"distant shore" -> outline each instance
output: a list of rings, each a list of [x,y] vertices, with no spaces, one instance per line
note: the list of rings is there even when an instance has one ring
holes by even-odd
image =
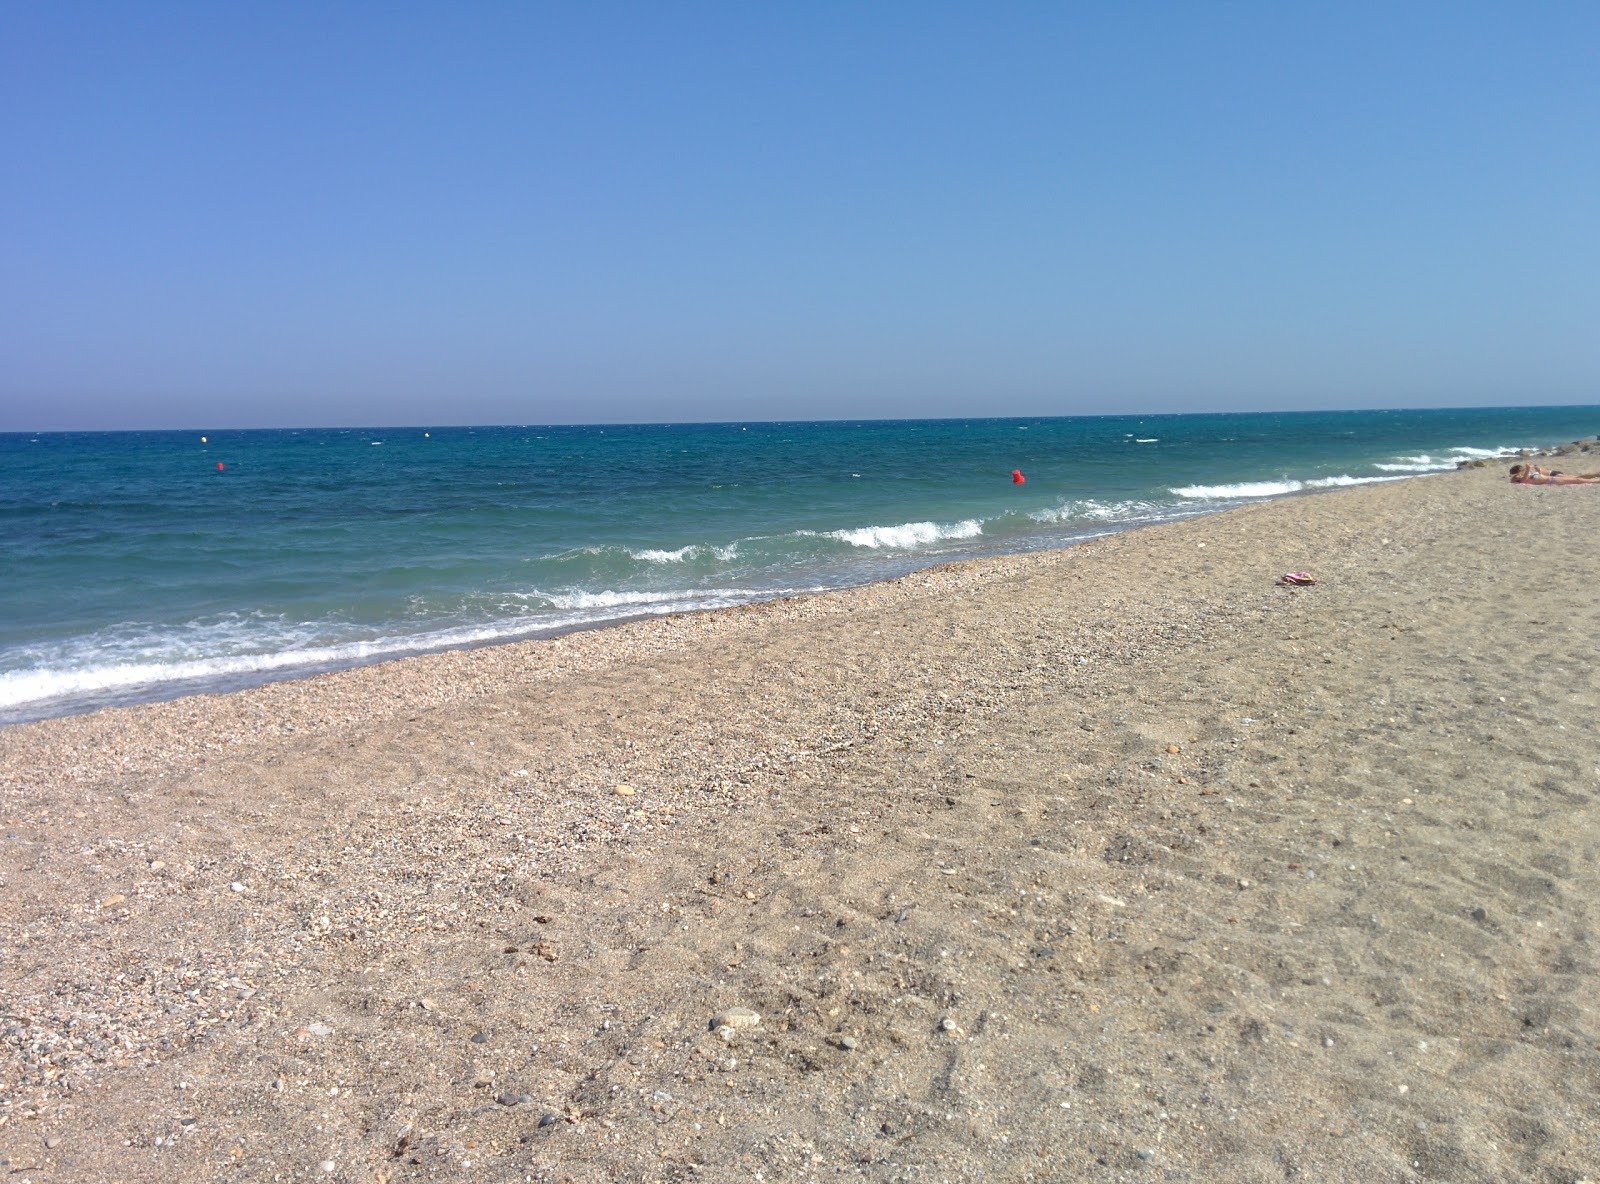
[[[1572,1181],[1599,1173],[1600,981],[1600,776],[1591,747],[1600,699],[1592,639],[1600,632],[1600,489],[1512,487],[1501,462],[1435,477],[1287,498],[1030,555],[968,561],[865,587],[532,642],[412,658],[287,683],[0,728],[0,1158],[31,1181],[181,1179],[767,1180],[1113,1178],[1154,1170],[1174,1180],[1411,1179]],[[1314,587],[1277,587],[1286,571],[1312,572]]]

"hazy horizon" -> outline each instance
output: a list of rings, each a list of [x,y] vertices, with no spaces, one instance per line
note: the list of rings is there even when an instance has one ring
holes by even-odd
[[[216,433],[258,431],[435,431],[551,428],[556,427],[672,427],[800,423],[883,423],[927,421],[989,421],[1110,418],[1153,419],[1184,416],[1357,414],[1369,412],[1392,412],[1396,414],[1427,411],[1531,410],[1592,407],[1600,410],[1600,400],[1592,402],[1418,406],[1262,408],[1147,412],[1134,410],[1126,411],[1024,415],[997,414],[989,415],[945,415],[794,417],[749,417],[742,419],[696,419],[521,421],[490,422],[346,422],[259,424],[185,423],[124,427],[40,428],[0,428],[0,433],[11,435],[68,434],[78,432],[180,432]]]

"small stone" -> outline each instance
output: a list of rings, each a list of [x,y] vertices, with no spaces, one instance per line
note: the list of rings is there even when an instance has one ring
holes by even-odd
[[[230,884],[231,890],[236,893],[242,893],[246,890],[245,885],[241,882],[235,881]]]
[[[846,1035],[840,1037],[838,1041],[839,1047],[845,1050],[855,1050],[859,1045],[859,1041],[854,1036]]]
[[[240,1000],[248,1000],[254,997],[258,992],[256,988],[246,987],[239,990],[236,997]]]
[[[314,1021],[307,1026],[307,1030],[312,1036],[321,1037],[326,1037],[333,1034],[334,1029],[330,1026],[320,1021]]]
[[[1482,922],[1487,920],[1487,912],[1483,907],[1479,906],[1472,909],[1470,915],[1475,921]]]
[[[54,1149],[60,1146],[63,1140],[61,1136],[51,1136],[44,1139],[44,1144],[47,1149]]]
[[[335,1161],[329,1159],[321,1161],[319,1165],[320,1170],[326,1174],[330,1174],[334,1172],[336,1168]]]
[[[734,1007],[726,1010],[715,1017],[711,1022],[711,1027],[715,1030],[725,1027],[737,1029],[758,1026],[761,1022],[761,1017],[758,1012],[744,1007]]]
[[[127,898],[122,894],[114,894],[107,897],[100,901],[99,906],[102,909],[114,907],[125,903]]]
[[[1180,746],[1176,744],[1169,744],[1166,751],[1170,754],[1178,754],[1182,751]]]
[[[1335,1044],[1333,1037],[1324,1037],[1322,1043],[1325,1048],[1332,1048]]]
[[[499,1095],[496,1100],[501,1106],[512,1107],[517,1105],[519,1101],[519,1096],[508,1092]]]
[[[473,1034],[470,1038],[471,1042],[478,1044],[482,1044],[487,1043],[488,1037],[486,1033],[481,1031]]]
[[[1237,884],[1240,889],[1248,889],[1251,885],[1251,881],[1246,878],[1239,878]]]
[[[1154,1161],[1154,1151],[1145,1149],[1137,1152],[1139,1159],[1146,1162]]]
[[[624,784],[620,784],[615,787],[615,793],[617,796],[628,797],[634,796],[636,791],[632,786]]]
[[[436,1010],[436,1004],[430,998],[424,997],[418,1000],[418,1005],[425,1011],[432,1011]]]
[[[559,1120],[558,1116],[552,1113],[547,1112],[539,1118],[538,1128],[547,1128],[556,1124]]]
[[[944,1032],[954,1032],[957,1028],[956,1020],[948,1016],[941,1019],[939,1026],[940,1030]]]
[[[149,867],[150,871],[158,872],[164,870],[166,866],[165,860],[157,859],[150,862]]]
[[[532,1094],[522,1093],[515,1096],[518,1104],[530,1104],[535,1100]]]

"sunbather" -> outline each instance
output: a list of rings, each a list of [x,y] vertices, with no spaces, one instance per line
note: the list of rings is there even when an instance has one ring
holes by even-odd
[[[1540,485],[1600,485],[1600,473],[1578,474],[1570,474],[1555,470],[1548,470],[1534,464],[1520,462],[1510,467],[1509,478],[1512,483]]]

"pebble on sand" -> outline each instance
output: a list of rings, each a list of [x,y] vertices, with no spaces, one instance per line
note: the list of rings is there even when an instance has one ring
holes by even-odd
[[[710,1026],[715,1032],[723,1028],[738,1029],[757,1026],[762,1022],[759,1012],[743,1007],[732,1007],[718,1014],[711,1022]]]

